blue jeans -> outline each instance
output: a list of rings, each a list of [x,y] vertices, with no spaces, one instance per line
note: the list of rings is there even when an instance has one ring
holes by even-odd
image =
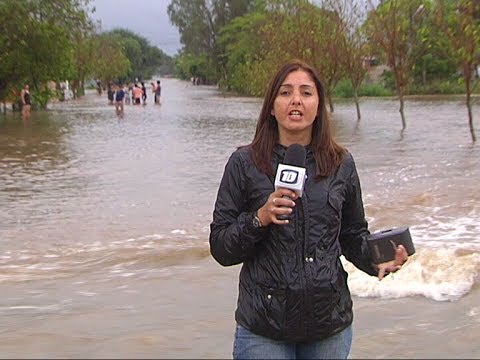
[[[247,329],[237,324],[235,335],[233,354],[233,359],[346,359],[350,351],[352,340],[352,325],[344,330],[328,338],[310,343],[289,343],[270,339],[253,333]]]

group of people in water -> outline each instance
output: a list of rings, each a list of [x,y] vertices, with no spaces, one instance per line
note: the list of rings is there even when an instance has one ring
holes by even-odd
[[[110,105],[115,105],[117,112],[124,112],[124,104],[143,105],[147,105],[148,91],[145,82],[136,82],[128,85],[124,84],[114,84],[110,83],[107,90],[107,97]],[[151,82],[150,87],[154,100],[154,104],[161,105],[161,83],[159,79],[155,82]],[[102,94],[100,90],[98,94]]]
[[[115,105],[117,113],[123,113],[124,109],[124,104],[143,105],[147,105],[147,88],[144,82],[136,82],[128,85],[124,84],[115,84],[111,83],[108,85],[107,94],[109,105]],[[27,120],[30,118],[32,101],[29,84],[26,83],[20,93],[20,98],[23,120]],[[155,82],[150,82],[150,88],[153,95],[154,104],[161,105],[161,83],[159,79]],[[102,92],[101,82],[97,81],[97,91],[100,96]]]

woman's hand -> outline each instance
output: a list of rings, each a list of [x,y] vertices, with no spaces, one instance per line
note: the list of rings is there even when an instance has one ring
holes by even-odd
[[[376,265],[379,271],[378,274],[378,280],[382,280],[387,272],[392,273],[398,271],[402,266],[408,259],[408,255],[406,250],[403,245],[398,245],[395,250],[395,259],[391,261],[382,263]]]
[[[288,189],[280,188],[272,193],[271,193],[269,197],[264,205],[258,209],[257,214],[262,226],[267,226],[273,223],[278,224],[288,224],[289,220],[281,220],[276,217],[279,215],[288,215],[292,212],[295,205],[295,201],[298,196],[294,191]],[[284,195],[290,198],[283,198]]]

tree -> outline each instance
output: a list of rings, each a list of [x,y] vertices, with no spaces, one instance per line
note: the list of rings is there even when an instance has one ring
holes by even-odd
[[[108,34],[101,34],[95,38],[93,47],[94,46],[97,56],[94,64],[95,70],[93,74],[95,78],[100,79],[105,83],[109,83],[118,78],[126,77],[129,73],[131,71],[129,59],[125,56],[120,45],[114,41],[112,39]]]
[[[233,20],[220,31],[219,42],[225,50],[221,56],[226,68],[226,76],[220,84],[222,87],[241,93],[259,96],[263,95],[263,91],[267,75],[260,65],[263,61],[264,57],[264,50],[268,45],[261,34],[267,23],[266,13],[262,12],[251,12]]]
[[[136,78],[141,79],[149,79],[155,74],[159,72],[161,67],[172,63],[172,59],[170,57],[157,47],[151,45],[147,39],[127,29],[118,28],[111,31],[104,33],[104,35],[119,46],[130,63],[130,70],[127,75],[127,77],[133,80]]]
[[[406,123],[404,111],[404,97],[407,92],[415,62],[415,58],[413,55],[418,44],[418,39],[417,32],[423,21],[423,14],[427,5],[422,2],[424,0],[387,0],[381,2],[376,9],[370,0],[372,10],[369,14],[367,21],[367,29],[371,42],[377,44],[385,54],[387,63],[393,73],[396,89],[400,104],[399,110],[402,122],[402,131],[406,129]]]
[[[98,54],[95,41],[96,35],[94,34],[90,34],[85,36],[79,36],[75,39],[72,57],[73,57],[73,68],[70,75],[66,78],[71,81],[71,88],[73,93],[73,97],[76,98],[83,95],[85,91],[84,86],[86,78],[90,76],[94,73]]]
[[[74,39],[76,35],[91,24],[84,8],[90,1],[86,0],[3,0],[0,4],[0,15],[2,19],[0,41],[0,59],[2,66],[0,73],[0,85],[9,92],[13,88],[23,87],[23,82],[30,82],[34,101],[44,109],[49,101],[56,94],[47,87],[47,81],[58,81],[68,79],[74,72],[74,63],[73,59],[74,47]]]
[[[229,75],[228,79],[232,88],[257,96],[263,95],[267,83],[273,72],[284,62],[293,58],[298,58],[312,64],[318,69],[325,84],[327,98],[332,112],[334,107],[331,98],[334,88],[342,76],[343,70],[339,60],[342,56],[339,45],[341,34],[340,29],[335,23],[335,14],[310,3],[306,0],[265,0],[259,3],[255,11],[233,21],[227,26],[222,29],[220,41],[226,44],[224,56],[226,60]]]
[[[333,92],[338,83],[345,75],[345,67],[341,64],[346,55],[346,47],[340,45],[345,42],[346,31],[344,22],[337,11],[332,11],[327,8],[317,10],[319,26],[316,31],[316,46],[318,50],[316,52],[318,55],[313,58],[313,63],[319,70],[325,82],[326,94],[328,100],[330,111],[334,113],[334,107],[332,99]]]
[[[0,22],[0,99],[5,103],[6,100],[14,100],[10,98],[12,88],[19,83],[25,80],[25,75],[16,70],[16,65],[21,58],[21,51],[19,51],[19,47],[26,35],[27,28],[22,24],[23,19],[28,18],[28,11],[25,3],[12,0],[0,3],[0,17],[4,20]]]
[[[477,0],[457,0],[453,2],[445,0],[438,0],[437,5],[438,23],[451,47],[453,50],[455,62],[461,70],[465,86],[467,111],[469,125],[472,141],[476,142],[476,135],[474,130],[471,97],[473,90],[478,83],[478,78],[475,77],[477,68],[480,64],[480,2]]]
[[[362,26],[365,16],[358,4],[355,0],[325,0],[324,5],[331,11],[337,15],[332,18],[337,22],[336,26],[339,30],[338,42],[337,46],[341,49],[338,59],[344,70],[343,72],[350,82],[353,88],[354,98],[357,114],[357,119],[360,120],[361,116],[359,100],[359,90],[365,78],[367,72],[364,63],[369,54],[369,45],[368,40],[364,33]]]
[[[244,15],[253,9],[255,0],[172,0],[167,9],[170,20],[178,29],[180,34],[180,41],[183,45],[182,53],[195,56],[207,60],[206,65],[208,67],[214,69],[213,78],[207,79],[216,82],[227,77],[226,66],[221,55],[225,53],[225,49],[219,44],[218,40],[219,34],[222,28],[235,18]],[[211,73],[206,69],[201,69],[205,73]]]
[[[65,46],[69,48],[69,59],[65,62],[63,71],[56,76],[49,79],[57,82],[57,88],[60,81],[66,80],[70,80],[72,89],[75,97],[84,93],[84,82],[86,77],[90,74],[92,70],[91,66],[94,60],[90,39],[95,35],[95,25],[89,16],[95,10],[89,8],[90,0],[28,0],[28,5],[33,18],[40,22],[59,27],[65,32],[66,41]]]

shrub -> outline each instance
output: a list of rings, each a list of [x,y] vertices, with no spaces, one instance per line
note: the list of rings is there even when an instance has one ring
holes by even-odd
[[[372,97],[391,96],[393,92],[386,88],[381,84],[362,84],[359,90],[359,96]],[[349,80],[343,79],[337,85],[334,90],[333,95],[334,97],[345,98],[353,98],[354,94],[353,88]]]

